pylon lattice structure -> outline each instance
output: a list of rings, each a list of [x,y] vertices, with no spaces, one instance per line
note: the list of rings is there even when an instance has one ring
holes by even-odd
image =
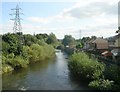
[[[22,28],[20,20],[22,20],[20,17],[21,14],[24,14],[20,12],[21,8],[20,9],[18,5],[17,4],[16,8],[10,9],[14,12],[13,13],[9,15],[15,15],[15,18],[13,19],[9,19],[14,21],[13,31],[14,33],[18,32],[22,32]]]

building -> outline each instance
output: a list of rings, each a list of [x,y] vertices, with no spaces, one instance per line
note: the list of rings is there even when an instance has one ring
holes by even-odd
[[[117,35],[109,38],[108,39],[109,50],[113,53],[114,56],[120,56],[120,34]]]
[[[91,43],[95,45],[93,45],[94,47],[94,49],[100,49],[98,50],[104,49],[108,49],[108,41],[104,39],[100,38],[98,38]]]
[[[102,38],[95,38],[97,39],[93,39],[87,42],[86,43],[84,49],[89,50],[102,50],[106,49],[104,50],[108,49],[108,41]]]
[[[120,34],[117,35],[109,38],[108,39],[108,45],[110,50],[115,49],[120,49]]]

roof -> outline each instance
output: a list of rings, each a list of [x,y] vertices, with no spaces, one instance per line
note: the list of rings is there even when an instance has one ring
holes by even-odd
[[[107,43],[108,41],[104,39],[100,38],[98,38],[91,43]]]
[[[87,43],[91,43],[96,39],[92,39],[88,41],[87,42]]]
[[[110,37],[109,36],[108,41],[114,41],[119,38],[120,38],[120,34],[116,35],[112,37]]]

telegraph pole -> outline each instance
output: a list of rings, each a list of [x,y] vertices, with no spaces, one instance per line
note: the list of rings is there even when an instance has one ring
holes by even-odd
[[[21,14],[24,14],[20,12],[21,8],[20,9],[17,3],[16,8],[10,9],[14,12],[13,13],[9,15],[13,15],[16,16],[12,19],[9,19],[14,21],[13,32],[13,33],[22,32],[22,28],[20,20],[22,20],[20,17]]]

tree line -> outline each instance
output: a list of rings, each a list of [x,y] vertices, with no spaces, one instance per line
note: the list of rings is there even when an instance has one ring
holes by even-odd
[[[6,33],[8,34],[1,35],[2,39],[2,50],[1,48],[2,54],[2,69],[1,73],[9,72],[16,69],[20,68],[27,67],[27,65],[31,63],[36,62],[45,61],[43,60],[48,59],[54,56],[55,54],[55,52],[54,47],[55,49],[58,44],[58,41],[55,35],[52,33],[48,35],[49,34],[37,34],[35,35],[25,34],[18,32],[20,33]]]

